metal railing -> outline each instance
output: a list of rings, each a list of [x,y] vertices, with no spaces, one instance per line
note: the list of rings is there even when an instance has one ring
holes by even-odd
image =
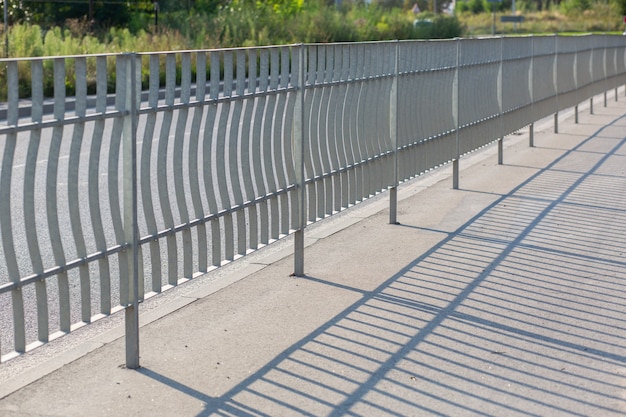
[[[138,302],[213,269],[294,232],[295,236],[295,274],[304,274],[304,231],[307,224],[339,212],[385,190],[390,190],[390,222],[396,222],[397,184],[452,161],[454,188],[458,187],[458,161],[462,156],[497,140],[501,146],[504,136],[626,82],[626,43],[624,37],[591,35],[579,37],[526,37],[284,46],[256,48],[2,60],[8,91],[4,120],[0,120],[0,259],[0,352],[4,361],[79,327],[120,310],[127,312],[127,367],[139,366]],[[53,91],[53,98],[45,98],[45,91]]]

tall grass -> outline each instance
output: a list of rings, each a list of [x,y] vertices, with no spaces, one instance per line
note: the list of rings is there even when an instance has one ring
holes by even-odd
[[[513,23],[500,23],[500,16],[512,14],[510,9],[496,12],[496,34],[510,34],[514,33],[527,34],[583,33],[596,32],[622,32],[624,28],[619,4],[615,1],[593,3],[589,0],[563,0],[560,4],[553,7],[549,10],[538,12],[533,10],[533,3],[529,2],[519,1],[517,14],[525,17],[523,23],[514,26]],[[465,35],[475,35],[488,34],[492,33],[493,17],[489,12],[475,14],[468,10],[457,14],[465,29]]]
[[[9,57],[66,56],[102,53],[163,51],[189,49],[203,49],[297,43],[372,41],[399,39],[450,38],[466,35],[490,34],[492,30],[492,14],[487,12],[475,13],[480,7],[484,8],[487,0],[458,0],[457,5],[457,16],[422,14],[415,16],[410,10],[413,1],[396,2],[404,7],[385,7],[356,2],[344,7],[328,6],[327,0],[285,0],[270,2],[251,0],[232,0],[212,14],[173,12],[160,17],[160,27],[148,26],[144,29],[136,29],[141,25],[149,25],[146,19],[134,19],[132,26],[135,30],[112,28],[96,34],[89,32],[89,26],[83,21],[68,21],[64,29],[56,27],[46,30],[36,25],[16,24],[9,31]],[[498,16],[511,13],[504,9],[497,14],[496,33],[540,33],[622,31],[621,9],[626,0],[612,0],[608,3],[591,3],[592,0],[563,0],[549,11],[532,12],[532,0],[518,0],[518,9],[525,15],[525,21],[515,27],[510,23],[500,23]],[[27,97],[30,93],[30,68],[19,66],[20,96]],[[46,72],[44,89],[47,96],[53,94],[51,61],[47,61],[44,68]],[[73,94],[73,65],[67,65],[67,94]],[[5,68],[0,68],[0,99],[6,96]],[[88,64],[88,80],[95,80],[95,65]],[[430,23],[422,25],[413,25],[416,18]],[[94,88],[92,81],[87,88],[92,92]],[[148,75],[143,73],[144,83]],[[109,84],[114,86],[114,77]],[[2,53],[6,56],[3,44]]]
[[[414,15],[409,10],[356,3],[346,7],[327,6],[325,0],[286,0],[282,2],[263,2],[252,0],[233,0],[213,14],[168,13],[161,17],[159,29],[151,27],[134,31],[113,28],[95,35],[87,31],[89,26],[76,21],[68,23],[66,29],[54,28],[46,31],[35,25],[19,24],[12,26],[9,35],[9,57],[29,57],[47,55],[73,55],[77,54],[126,51],[143,52],[160,50],[201,49],[309,42],[350,41],[365,41],[420,38],[432,36],[413,27]],[[443,27],[436,33],[436,37],[454,37],[462,35],[462,27],[454,17],[445,17],[434,23]]]
[[[9,57],[67,56],[99,53],[163,51],[187,49],[204,49],[278,44],[383,40],[438,37],[454,37],[462,35],[462,29],[457,19],[452,17],[441,17],[435,20],[429,32],[413,26],[414,14],[407,10],[383,8],[375,5],[356,4],[344,8],[328,7],[323,0],[315,0],[305,3],[301,0],[287,0],[271,3],[252,0],[234,0],[212,15],[180,13],[170,13],[162,17],[160,29],[152,27],[150,31],[139,29],[133,33],[128,29],[112,28],[96,36],[88,31],[89,26],[80,21],[69,21],[65,29],[55,27],[45,31],[37,25],[18,24],[12,27],[9,33]],[[28,97],[30,93],[30,69],[21,64],[19,69],[20,97]],[[53,95],[52,61],[44,61],[44,93],[48,96]],[[68,61],[66,81],[67,94],[74,94],[73,67]],[[88,79],[95,80],[95,65],[88,65]],[[6,97],[6,83],[0,82],[0,98]],[[0,68],[0,81],[6,77]],[[88,89],[91,93],[94,87],[90,83]],[[147,81],[147,73],[142,76]],[[114,77],[109,84],[114,85]]]

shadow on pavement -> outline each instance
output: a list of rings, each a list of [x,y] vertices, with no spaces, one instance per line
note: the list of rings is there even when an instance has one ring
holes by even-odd
[[[206,403],[204,411],[198,416],[219,415],[254,416],[284,415],[341,416],[407,415],[608,416],[625,414],[626,332],[626,238],[626,177],[610,174],[609,165],[626,166],[626,115],[616,119],[494,203],[372,292],[340,286],[363,294],[358,301],[220,397],[212,397],[143,367],[139,373]],[[338,286],[312,276],[303,278]]]

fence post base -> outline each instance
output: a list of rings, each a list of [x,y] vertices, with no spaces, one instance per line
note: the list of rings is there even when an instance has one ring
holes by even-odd
[[[558,133],[558,113],[557,111],[554,115],[554,133]]]
[[[304,230],[300,229],[295,232],[294,239],[294,276],[304,276]]]
[[[607,92],[605,91],[603,95],[604,101],[603,105],[605,106],[603,107],[607,107]]]
[[[575,124],[578,124],[579,123],[578,112],[578,105],[575,105],[574,111],[575,113]]]
[[[138,306],[134,303],[125,308],[125,328],[126,334],[125,338],[126,356],[126,368],[131,369],[137,369],[140,367],[139,354],[139,329],[138,310]]]
[[[594,97],[590,98],[590,114],[593,114],[594,113],[593,106],[593,98]]]
[[[459,159],[455,159],[454,161],[453,159],[453,189],[458,189],[459,187]]]
[[[397,219],[397,186],[396,188],[395,186],[390,188],[389,193],[390,193],[389,222],[391,224],[398,224]]]
[[[501,165],[503,164],[503,138],[499,138],[498,141],[498,164]]]

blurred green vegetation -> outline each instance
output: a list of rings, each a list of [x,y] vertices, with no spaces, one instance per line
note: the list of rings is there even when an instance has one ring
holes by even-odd
[[[158,16],[154,10],[148,9],[128,14],[123,25],[104,26],[83,16],[71,17],[68,13],[51,19],[35,13],[22,13],[22,18],[12,24],[9,33],[9,57],[27,57],[47,55],[61,55],[125,51],[143,52],[148,51],[186,49],[204,49],[298,43],[375,41],[397,39],[452,38],[462,35],[464,29],[456,17],[442,14],[435,16],[431,13],[416,15],[411,9],[412,5],[398,0],[387,0],[383,3],[367,4],[360,2],[352,2],[339,5],[322,0],[274,0],[270,1],[250,0],[195,0],[192,8],[176,7],[170,2],[161,1]],[[415,18],[432,19],[429,30],[414,25]],[[57,20],[65,16],[62,26]],[[7,56],[2,44],[2,56]]]
[[[459,0],[456,4],[456,14],[465,29],[465,35],[470,36],[486,34],[491,34],[493,22],[492,8],[495,4],[497,34],[520,34],[621,33],[625,28],[623,17],[626,13],[626,0],[610,0],[604,1],[582,0],[554,0],[550,1],[530,0],[516,0],[516,15],[521,15],[525,18],[521,24],[501,23],[499,17],[512,14],[512,0],[505,0],[495,3],[490,3],[486,0]]]
[[[85,4],[54,11],[45,3],[31,3],[31,9],[10,9],[12,24],[8,33],[9,57],[66,56],[103,53],[189,50],[305,43],[376,41],[400,39],[440,39],[491,34],[493,27],[492,6],[497,13],[496,34],[529,34],[608,32],[621,33],[624,29],[622,17],[626,12],[626,0],[516,0],[516,9],[525,19],[522,24],[501,23],[498,16],[511,14],[512,0],[490,3],[486,0],[457,0],[455,12],[451,14],[449,0],[382,0],[369,4],[360,1],[316,0],[159,0],[158,16],[153,1],[131,0],[119,10],[119,16],[100,10],[105,5],[93,0],[95,6],[86,12]],[[20,98],[30,95],[30,68],[19,65]],[[95,92],[95,60],[88,62],[88,92]],[[73,69],[68,65],[66,80],[67,94],[73,94]],[[52,76],[45,76],[44,93],[49,96],[53,94]],[[45,74],[52,74],[52,61],[45,61]],[[116,83],[113,70],[107,82],[111,90]],[[6,97],[6,82],[0,82],[0,97]],[[6,67],[0,65],[0,80],[6,80]],[[6,57],[5,44],[1,42],[0,53]],[[142,75],[143,83],[147,83],[148,73]]]
[[[492,33],[492,6],[498,15],[511,15],[512,0],[504,0],[494,3],[483,0],[457,0],[454,15],[449,10],[450,0],[375,0],[370,4],[355,0],[158,0],[158,9],[152,0],[131,0],[110,10],[107,2],[88,0],[84,3],[69,3],[60,8],[57,3],[32,2],[10,9],[9,51],[1,42],[0,51],[2,56],[19,57],[71,55],[127,51],[141,52],[162,50],[203,49],[297,43],[374,41],[398,39],[438,39]],[[626,0],[516,0],[516,12],[526,18],[522,24],[501,23],[497,18],[496,33],[539,33],[623,31],[622,15],[626,14]]]

